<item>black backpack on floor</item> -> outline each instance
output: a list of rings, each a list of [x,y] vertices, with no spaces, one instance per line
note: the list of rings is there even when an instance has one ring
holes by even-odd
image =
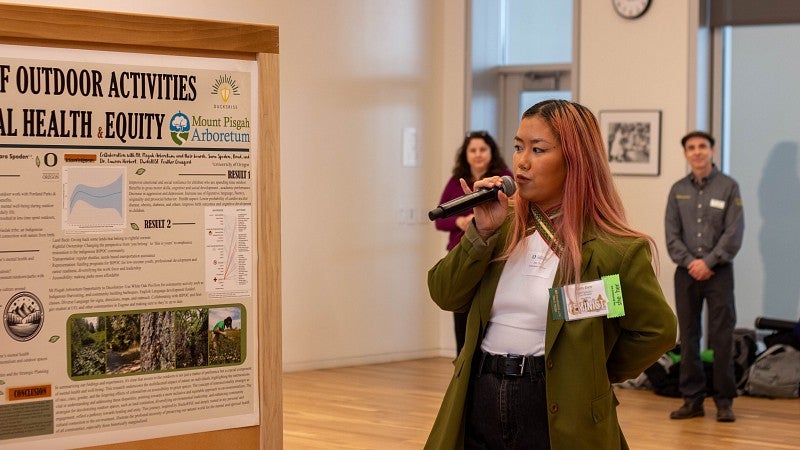
[[[738,328],[734,330],[733,339],[733,346],[734,372],[737,389],[742,394],[750,372],[750,368],[756,359],[756,352],[757,348],[756,339],[756,330],[745,328]]]

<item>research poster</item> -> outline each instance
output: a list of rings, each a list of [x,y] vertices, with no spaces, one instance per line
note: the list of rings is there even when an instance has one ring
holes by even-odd
[[[258,424],[257,341],[255,258],[255,165],[254,76],[248,66],[217,61],[211,64],[179,58],[114,55],[76,53],[73,60],[51,50],[40,58],[14,56],[0,58],[0,327],[0,448],[62,448],[95,445]]]

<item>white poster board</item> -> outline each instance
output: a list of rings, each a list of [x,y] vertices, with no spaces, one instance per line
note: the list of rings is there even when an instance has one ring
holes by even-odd
[[[259,424],[255,225],[256,148],[257,63],[251,61],[7,46],[0,46],[0,209],[0,307],[3,312],[0,339],[0,447],[53,448],[86,446],[139,439]]]

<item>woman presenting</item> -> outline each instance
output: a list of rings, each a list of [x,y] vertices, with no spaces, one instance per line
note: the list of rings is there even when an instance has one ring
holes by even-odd
[[[628,448],[617,419],[615,397],[611,384],[637,376],[676,344],[676,317],[666,302],[652,266],[653,238],[631,228],[625,218],[622,202],[613,184],[603,142],[595,116],[581,104],[551,99],[537,104],[524,113],[516,135],[512,168],[517,189],[511,200],[500,191],[497,201],[484,203],[474,208],[474,218],[459,243],[428,272],[428,284],[432,298],[443,310],[468,312],[465,346],[455,361],[455,371],[425,448],[429,449],[611,449]],[[502,185],[499,176],[477,180],[472,187],[462,181],[462,192]]]

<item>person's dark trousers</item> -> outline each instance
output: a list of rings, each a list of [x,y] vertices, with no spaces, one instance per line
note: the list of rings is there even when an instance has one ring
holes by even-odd
[[[680,390],[683,397],[687,402],[697,403],[702,402],[706,394],[706,380],[702,362],[700,358],[700,341],[702,334],[702,311],[704,299],[707,305],[708,331],[708,343],[714,354],[713,371],[713,385],[716,392],[715,401],[718,406],[729,406],[737,394],[734,374],[733,355],[733,332],[736,321],[734,294],[733,264],[724,264],[711,268],[716,274],[706,281],[697,281],[690,276],[686,268],[678,267],[674,275],[676,304],[681,346],[680,379]]]
[[[544,367],[529,371],[521,376],[510,376],[487,372],[481,373],[480,349],[474,358],[466,411],[467,415],[464,450],[486,450],[495,449],[518,450],[550,450]]]
[[[465,339],[467,320],[468,313],[466,312],[463,313],[455,312],[453,313],[454,323],[454,327],[456,342],[456,355],[460,354],[460,352],[464,345]]]

